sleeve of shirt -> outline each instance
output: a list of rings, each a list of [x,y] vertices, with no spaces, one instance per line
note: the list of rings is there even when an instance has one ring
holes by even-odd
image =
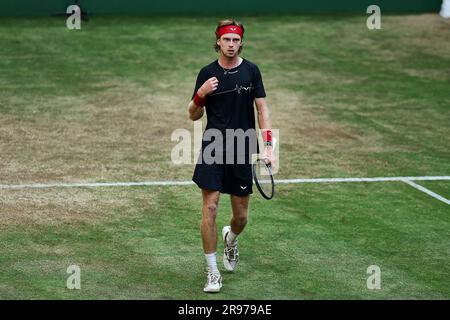
[[[207,79],[207,75],[205,69],[201,69],[197,77],[197,78],[194,90],[192,96],[191,100],[193,99],[195,95],[198,90],[203,84]]]
[[[266,97],[266,95],[262,78],[262,76],[258,67],[256,65],[255,68],[254,82],[255,94],[255,98],[262,98]]]

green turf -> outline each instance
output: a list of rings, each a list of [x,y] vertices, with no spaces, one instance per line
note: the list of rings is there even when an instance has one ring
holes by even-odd
[[[224,273],[224,287],[219,295],[204,295],[201,290],[205,277],[203,272],[204,264],[199,237],[199,219],[197,195],[198,191],[193,187],[113,189],[90,191],[101,200],[106,196],[128,197],[135,206],[117,208],[117,217],[92,226],[87,224],[46,226],[13,229],[1,234],[2,254],[0,261],[0,297],[5,298],[53,298],[108,299],[125,298],[148,299],[361,299],[447,299],[450,294],[447,282],[449,272],[450,222],[448,215],[448,206],[431,198],[418,199],[415,190],[402,183],[384,183],[356,184],[344,184],[279,186],[277,198],[269,202],[255,196],[252,204],[248,228],[240,239],[241,263],[235,274]],[[81,266],[81,291],[71,291],[65,288],[67,267],[73,264]],[[381,269],[382,288],[376,291],[368,290],[366,268],[371,265],[378,265]],[[228,197],[222,196],[219,211],[219,227],[228,222],[230,209]],[[157,201],[151,206],[141,203],[140,196],[149,192],[157,192]]]
[[[365,25],[365,16],[313,16],[289,15],[283,16],[240,17],[248,28],[243,56],[257,63],[263,73],[274,128],[282,128],[280,143],[283,159],[288,159],[280,171],[280,177],[419,175],[444,175],[450,171],[448,140],[450,134],[449,91],[450,23],[434,15],[414,16],[384,16],[381,30],[369,31]],[[68,31],[62,18],[1,19],[0,41],[5,44],[0,49],[0,114],[12,116],[22,127],[53,120],[67,121],[53,126],[64,132],[67,126],[80,126],[80,129],[101,137],[123,126],[122,140],[151,139],[159,146],[168,144],[171,131],[178,127],[192,129],[185,112],[198,70],[217,56],[212,49],[214,24],[219,17],[190,18],[186,17],[96,17],[83,23],[81,31]],[[159,161],[157,151],[120,147],[128,155],[108,158],[115,169],[102,176],[92,169],[82,177],[83,171],[75,175],[90,180],[118,180],[155,179],[155,173],[137,168],[147,166],[149,161]],[[169,163],[170,148],[162,154],[167,160],[156,169],[157,176],[188,179],[192,171],[189,166],[174,169]],[[81,160],[79,153],[70,148],[66,151],[76,167],[88,161],[102,162],[104,156],[98,159],[98,148],[84,150]],[[102,129],[115,106],[126,105],[130,110],[120,115],[121,122]],[[34,173],[36,165],[24,161],[19,164]],[[48,166],[39,171],[46,173],[59,164],[48,160]],[[19,153],[27,160],[37,152]],[[168,132],[163,134],[156,130],[162,123]],[[128,118],[134,107],[137,113],[136,118]],[[146,125],[136,127],[139,116]],[[150,101],[162,101],[155,106]],[[144,156],[139,150],[149,152]],[[71,145],[80,143],[75,139]]]
[[[224,274],[224,288],[219,295],[203,295],[204,263],[199,232],[201,197],[196,187],[61,189],[13,191],[0,190],[0,298],[9,299],[133,299],[397,299],[449,299],[450,225],[449,206],[401,182],[384,183],[362,183],[279,185],[274,201],[264,201],[255,194],[248,228],[239,241],[242,261],[236,274]],[[78,31],[68,31],[62,18],[0,19],[0,184],[95,181],[190,180],[193,166],[175,166],[170,162],[171,132],[177,128],[193,129],[185,111],[198,70],[216,57],[212,30],[220,17],[94,17]],[[280,178],[450,175],[450,89],[450,22],[433,15],[383,16],[381,31],[369,31],[365,26],[366,15],[312,16],[299,15],[239,17],[247,27],[243,56],[258,64],[263,74],[273,127],[280,128]],[[79,292],[65,289],[68,265],[80,265],[82,288]],[[382,290],[368,290],[366,268],[371,265],[381,266]],[[449,199],[449,181],[416,182]],[[218,221],[220,228],[227,222],[230,210],[227,196],[222,196]]]
[[[416,181],[416,183],[432,191],[449,200],[450,200],[450,189],[449,185],[450,185],[449,181]]]

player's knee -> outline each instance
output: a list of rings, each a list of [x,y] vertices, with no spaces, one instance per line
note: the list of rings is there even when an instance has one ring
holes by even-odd
[[[217,215],[217,204],[213,203],[211,203],[206,205],[205,204],[205,208],[204,212],[206,215],[205,219],[206,218],[209,220],[215,220],[215,219]]]
[[[237,220],[237,223],[241,226],[245,226],[247,223],[247,216],[245,215],[241,215],[243,216],[238,216],[236,220]]]

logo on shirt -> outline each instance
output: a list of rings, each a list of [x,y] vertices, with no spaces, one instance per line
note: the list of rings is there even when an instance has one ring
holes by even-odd
[[[247,87],[239,86],[239,88],[236,84],[236,89],[238,92],[239,95],[241,92],[241,90],[249,91],[249,90],[253,89],[252,84],[252,83],[249,84],[251,85]]]
[[[241,86],[240,87],[237,83],[234,89],[224,91],[215,93],[210,95],[211,96],[215,96],[220,95],[237,91],[238,95],[239,93],[240,95],[242,90],[246,91],[250,91],[254,88],[252,84],[252,83],[249,84],[251,85],[247,87]]]

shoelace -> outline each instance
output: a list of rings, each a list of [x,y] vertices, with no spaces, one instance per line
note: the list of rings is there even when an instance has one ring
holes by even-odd
[[[236,240],[235,244],[231,245],[226,244],[226,250],[225,248],[227,255],[228,259],[233,261],[237,261],[240,254],[236,253],[237,249],[237,242]]]
[[[208,277],[209,283],[216,283],[218,282],[220,278],[220,274],[211,272],[208,272]]]

